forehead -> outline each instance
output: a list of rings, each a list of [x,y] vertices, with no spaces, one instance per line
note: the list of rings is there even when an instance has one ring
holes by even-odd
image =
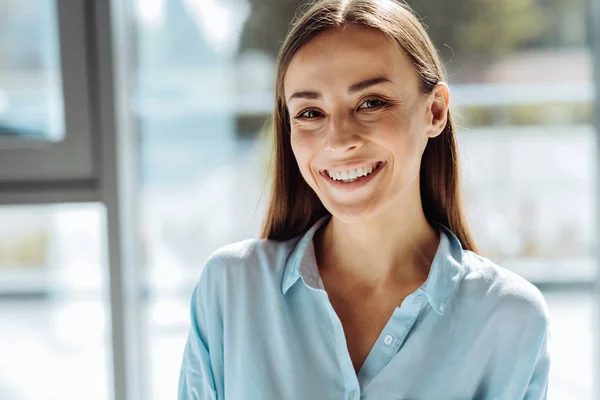
[[[285,97],[297,89],[316,89],[326,86],[347,86],[363,79],[378,76],[386,76],[399,85],[411,85],[416,82],[416,75],[413,64],[397,43],[378,30],[361,27],[347,27],[343,29],[328,30],[321,33],[300,48],[294,56],[285,74],[284,83]]]

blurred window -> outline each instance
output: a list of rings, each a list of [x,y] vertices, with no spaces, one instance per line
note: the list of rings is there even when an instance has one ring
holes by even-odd
[[[0,337],[0,398],[10,400],[68,399],[108,400],[112,392],[109,385],[110,345],[110,321],[106,296],[107,288],[105,261],[105,215],[103,207],[97,204],[74,204],[46,206],[5,206],[0,209],[0,320],[2,324]]]

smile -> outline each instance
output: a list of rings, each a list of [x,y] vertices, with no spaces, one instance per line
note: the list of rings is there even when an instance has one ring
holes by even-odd
[[[325,171],[331,179],[338,181],[342,181],[347,183],[352,182],[361,178],[367,176],[377,169],[381,162],[376,162],[369,166],[352,169],[344,171]]]
[[[353,187],[365,183],[365,184],[373,178],[387,163],[379,161],[370,165],[352,169],[340,171],[333,171],[325,170],[320,174],[328,179],[328,181],[335,185],[351,186]]]

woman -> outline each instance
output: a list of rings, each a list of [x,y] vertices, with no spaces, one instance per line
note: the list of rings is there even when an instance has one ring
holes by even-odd
[[[261,240],[250,240],[223,247],[209,258],[192,298],[192,323],[180,374],[179,399],[374,399],[546,399],[550,363],[547,306],[540,292],[526,280],[478,256],[461,210],[454,124],[449,116],[449,87],[444,83],[442,65],[427,34],[408,7],[391,0],[325,0],[313,6],[295,22],[280,52],[276,85],[274,184]]]

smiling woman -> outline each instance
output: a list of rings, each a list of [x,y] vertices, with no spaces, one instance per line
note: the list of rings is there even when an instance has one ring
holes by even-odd
[[[424,29],[408,7],[393,0],[327,0],[316,3],[294,23],[279,53],[274,117],[275,148],[272,192],[261,238],[232,244],[217,251],[208,261],[192,297],[192,322],[180,374],[179,399],[475,399],[545,399],[547,394],[550,357],[548,352],[549,320],[546,302],[537,288],[519,276],[478,255],[461,209],[455,129],[449,112],[450,96],[439,57]]]

